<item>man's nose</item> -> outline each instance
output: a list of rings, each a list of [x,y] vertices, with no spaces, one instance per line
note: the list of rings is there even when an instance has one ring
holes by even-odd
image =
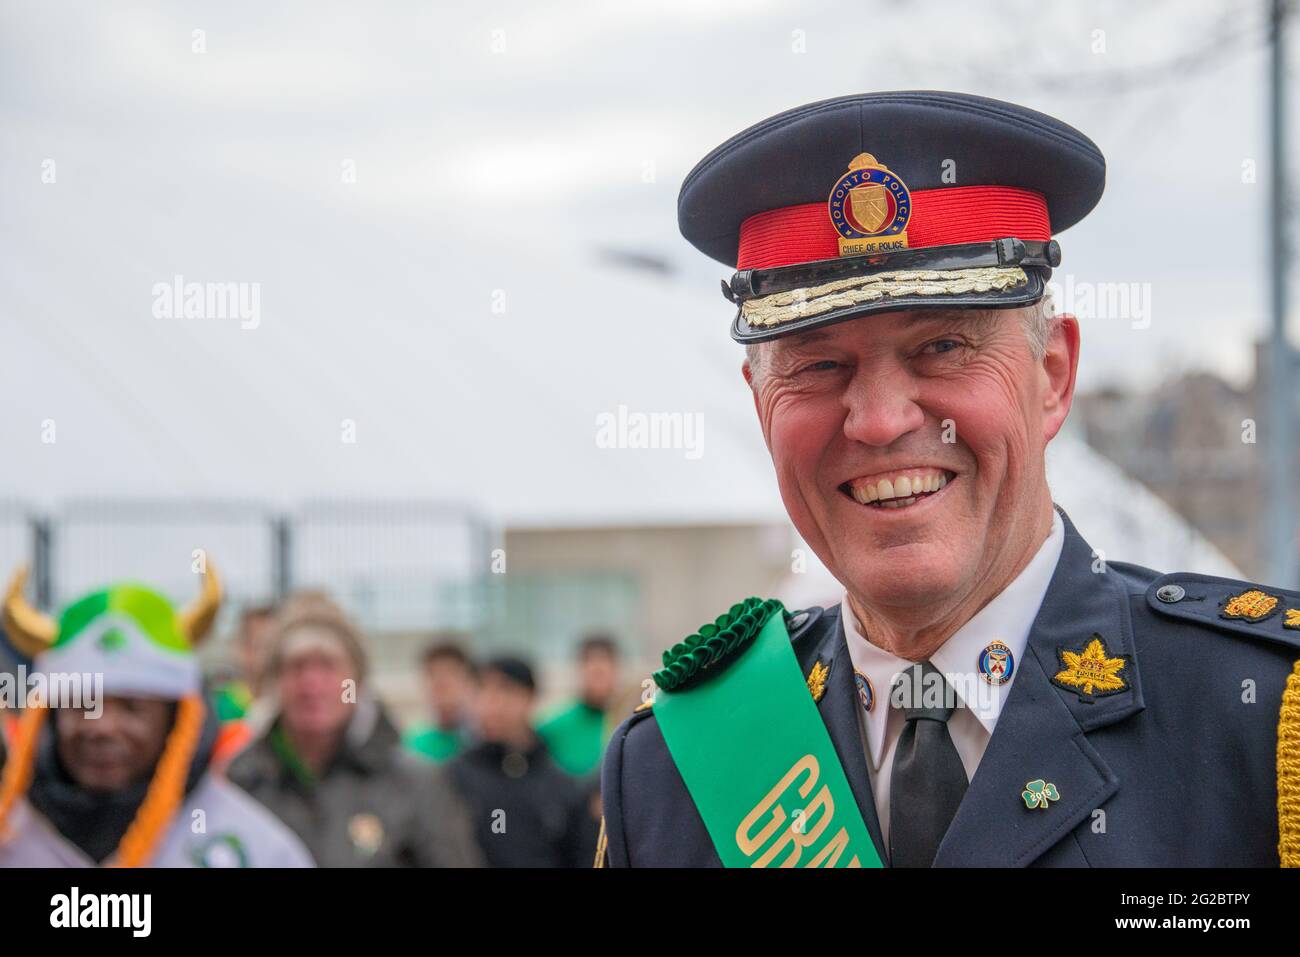
[[[76,730],[79,736],[85,740],[96,740],[112,738],[118,735],[121,728],[117,712],[106,710],[99,718],[93,718],[83,712],[80,718]]]
[[[901,372],[874,370],[863,368],[850,383],[843,398],[847,411],[843,431],[849,439],[877,447],[888,447],[904,435],[922,429],[926,415],[916,400],[909,376]]]

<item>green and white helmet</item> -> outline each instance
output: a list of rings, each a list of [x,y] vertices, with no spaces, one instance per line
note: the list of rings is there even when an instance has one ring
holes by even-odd
[[[221,601],[221,586],[210,565],[204,573],[201,595],[188,607],[178,612],[167,598],[145,585],[124,582],[86,595],[66,606],[57,621],[31,607],[23,596],[28,569],[20,569],[10,583],[3,603],[3,628],[17,650],[34,659],[35,668],[42,672],[102,674],[104,693],[111,695],[156,697],[175,701],[200,691],[201,672],[194,651],[213,624]]]

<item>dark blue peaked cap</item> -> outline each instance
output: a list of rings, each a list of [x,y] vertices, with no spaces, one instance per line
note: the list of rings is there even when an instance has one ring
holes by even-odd
[[[685,238],[708,256],[738,270],[723,292],[741,307],[732,334],[740,341],[756,341],[874,312],[929,307],[1016,307],[1037,301],[1061,251],[1051,237],[1083,219],[1099,201],[1105,184],[1105,159],[1091,139],[1056,118],[1017,105],[972,95],[932,91],[864,93],[813,103],[771,117],[730,138],[700,161],[685,179],[678,200],[678,223]],[[845,279],[862,279],[862,287],[846,297],[841,290]],[[820,295],[833,282],[840,283],[832,303]],[[899,284],[900,270],[911,279]]]

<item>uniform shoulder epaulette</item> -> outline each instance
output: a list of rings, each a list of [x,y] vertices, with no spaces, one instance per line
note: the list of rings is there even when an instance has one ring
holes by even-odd
[[[796,642],[813,631],[814,626],[821,620],[827,609],[815,606],[787,614],[786,623],[792,642]]]
[[[629,733],[646,719],[654,716],[653,707],[655,703],[654,698],[652,697],[636,705],[622,723],[623,735]]]
[[[1283,644],[1292,650],[1300,649],[1300,593],[1230,579],[1189,573],[1178,573],[1161,576],[1149,585],[1145,596],[1150,607],[1162,615],[1225,631]],[[1284,687],[1278,720],[1276,758],[1278,802],[1279,858],[1283,867],[1300,867],[1300,661],[1296,661]]]
[[[732,606],[728,611],[664,652],[662,668],[652,674],[657,688],[667,691],[679,691],[714,676],[747,649],[774,614],[787,614],[780,600],[751,597]]]
[[[1217,629],[1280,643],[1300,649],[1300,594],[1232,579],[1189,573],[1175,573],[1162,576],[1151,583],[1146,592],[1147,605],[1164,616],[1190,621]]]

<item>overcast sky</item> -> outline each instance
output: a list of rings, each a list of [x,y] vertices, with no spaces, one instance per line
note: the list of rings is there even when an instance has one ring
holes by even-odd
[[[1268,184],[1263,1],[1122,3],[737,3],[706,0],[526,3],[23,3],[0,9],[0,218],[5,254],[0,261],[0,492],[41,503],[79,494],[257,496],[280,502],[321,495],[418,495],[461,499],[509,522],[739,520],[782,514],[717,284],[726,270],[696,252],[676,233],[675,200],[683,176],[709,149],[746,126],[794,105],[852,92],[916,88],[954,89],[1013,100],[1058,116],[1092,136],[1109,159],[1108,189],[1098,210],[1064,235],[1059,283],[1137,283],[1150,294],[1150,326],[1122,317],[1084,317],[1081,389],[1114,382],[1142,388],[1179,369],[1206,367],[1240,382],[1251,374],[1251,341],[1266,328],[1265,217]],[[597,417],[619,409],[703,416],[702,452],[598,448]],[[234,318],[158,317],[155,284],[185,281],[259,284],[257,328]],[[665,272],[618,264],[629,252],[664,262]]]

